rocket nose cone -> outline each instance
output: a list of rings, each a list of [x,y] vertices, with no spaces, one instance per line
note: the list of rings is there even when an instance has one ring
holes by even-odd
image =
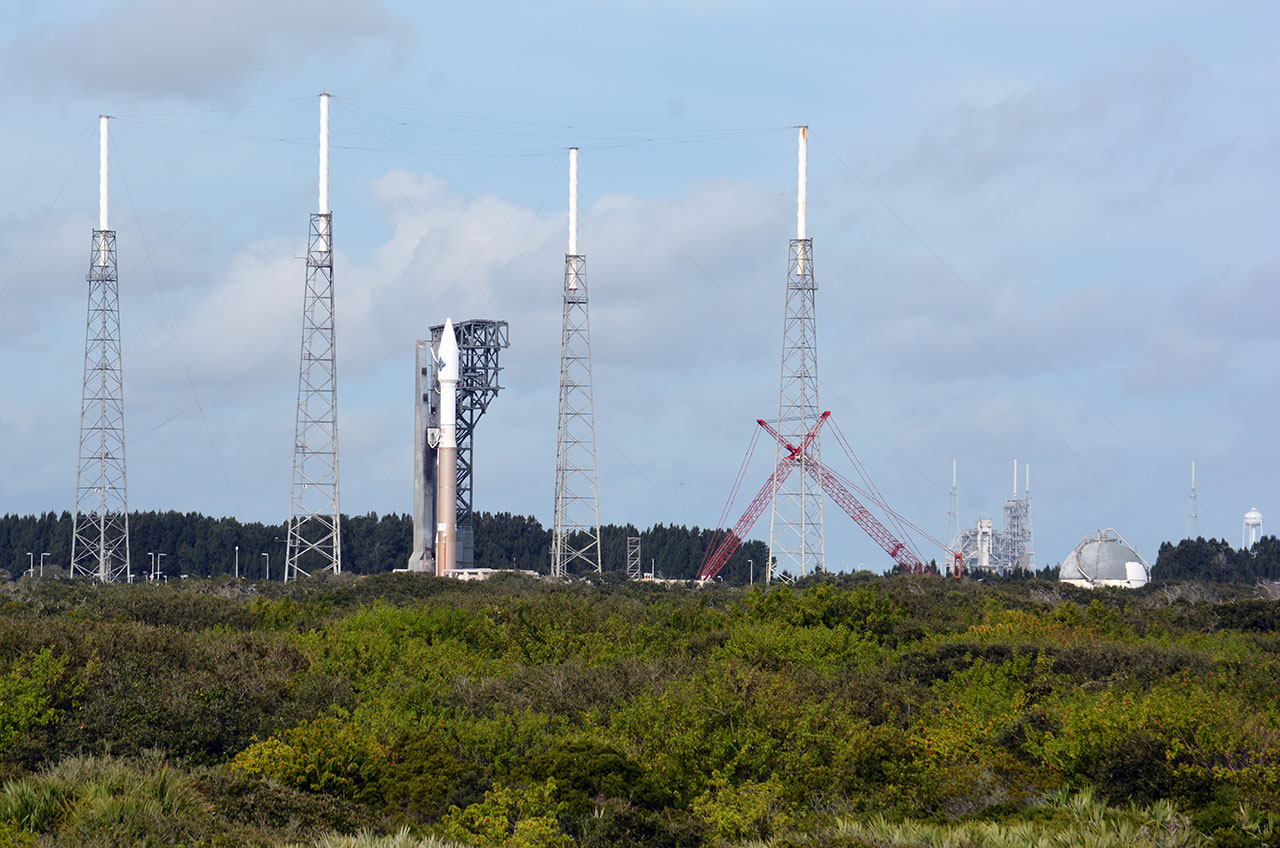
[[[439,346],[438,355],[440,362],[440,367],[438,378],[441,382],[449,380],[457,381],[459,376],[459,351],[454,330],[451,319],[446,319]]]

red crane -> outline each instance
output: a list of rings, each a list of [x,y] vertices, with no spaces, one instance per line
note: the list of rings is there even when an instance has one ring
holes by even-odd
[[[760,517],[766,505],[770,502],[797,464],[800,456],[804,454],[829,416],[830,412],[824,412],[806,436],[800,449],[784,444],[790,453],[781,459],[767,480],[733,528],[717,545],[708,550],[699,573],[699,580],[706,581],[714,578],[736,551],[746,534]],[[757,423],[773,432],[763,420],[758,419]]]
[[[906,544],[899,540],[842,485],[834,474],[808,452],[818,430],[830,415],[829,411],[823,413],[798,448],[787,442],[775,429],[762,419],[757,419],[757,423],[768,432],[788,451],[732,530],[704,560],[699,579],[708,580],[716,576],[741,543],[742,539],[762,514],[765,504],[769,502],[795,467],[802,464],[807,472],[836,503],[867,532],[870,537],[901,566],[910,573],[924,573],[925,566]]]
[[[904,543],[899,540],[842,485],[833,473],[807,452],[811,440],[807,440],[801,449],[793,449],[778,432],[764,420],[757,420],[760,425],[792,453],[786,459],[797,463],[802,453],[804,457],[803,466],[810,475],[831,498],[866,531],[871,538],[900,565],[910,573],[922,573],[925,569],[924,565]]]

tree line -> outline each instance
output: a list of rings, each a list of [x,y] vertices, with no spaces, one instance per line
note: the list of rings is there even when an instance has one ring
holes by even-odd
[[[287,525],[243,522],[235,518],[169,511],[136,511],[130,513],[130,557],[133,574],[146,575],[154,566],[169,579],[239,574],[247,579],[281,579],[286,551]],[[695,579],[706,551],[717,540],[715,531],[705,528],[658,524],[643,531],[631,524],[601,526],[602,570],[626,573],[627,537],[639,537],[642,571],[671,579]],[[72,516],[68,511],[26,515],[7,514],[0,518],[0,569],[14,579],[44,560],[46,576],[66,576],[71,556]],[[489,568],[509,568],[548,573],[552,532],[532,516],[482,512],[475,514],[475,566]],[[343,570],[357,574],[375,574],[406,567],[412,550],[413,520],[408,514],[342,515],[340,529]],[[744,583],[761,574],[769,555],[766,543],[747,540],[720,573],[725,582]]]

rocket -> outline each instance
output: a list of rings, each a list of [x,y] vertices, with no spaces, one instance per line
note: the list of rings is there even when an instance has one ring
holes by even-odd
[[[437,378],[440,389],[440,435],[439,440],[436,500],[437,529],[435,551],[436,576],[446,576],[457,567],[457,502],[456,493],[457,471],[456,408],[457,385],[459,377],[459,350],[451,319],[446,319],[438,351],[439,366]]]

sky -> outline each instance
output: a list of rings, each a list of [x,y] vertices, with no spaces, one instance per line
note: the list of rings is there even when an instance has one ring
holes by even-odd
[[[501,392],[475,432],[475,508],[552,518],[569,146],[580,147],[580,246],[589,283],[601,521],[606,523],[716,525],[760,418],[776,417],[788,241],[795,236],[796,125],[809,125],[809,224],[817,283],[819,400],[894,510],[934,538],[946,536],[952,463],[957,464],[960,526],[1001,514],[1015,459],[1030,464],[1036,565],[1059,563],[1085,534],[1113,527],[1148,558],[1187,532],[1191,462],[1196,461],[1200,533],[1238,543],[1247,509],[1280,523],[1280,369],[1280,6],[1272,2],[929,0],[903,5],[866,2],[423,3],[395,0],[95,0],[72,4],[21,0],[0,5],[0,162],[0,514],[73,509],[89,251],[97,214],[97,116],[111,117],[111,225],[118,233],[130,508],[186,511],[278,523],[288,518],[308,215],[317,209],[318,93],[331,92],[341,494],[344,513],[411,511],[414,341],[446,317],[508,320]],[[888,557],[829,501],[825,514],[828,567],[884,569]],[[736,518],[772,467],[772,451],[758,447],[730,515]],[[855,463],[828,437],[822,459],[850,478]],[[923,535],[914,539],[926,559],[942,552]],[[768,539],[767,515],[751,535]]]

